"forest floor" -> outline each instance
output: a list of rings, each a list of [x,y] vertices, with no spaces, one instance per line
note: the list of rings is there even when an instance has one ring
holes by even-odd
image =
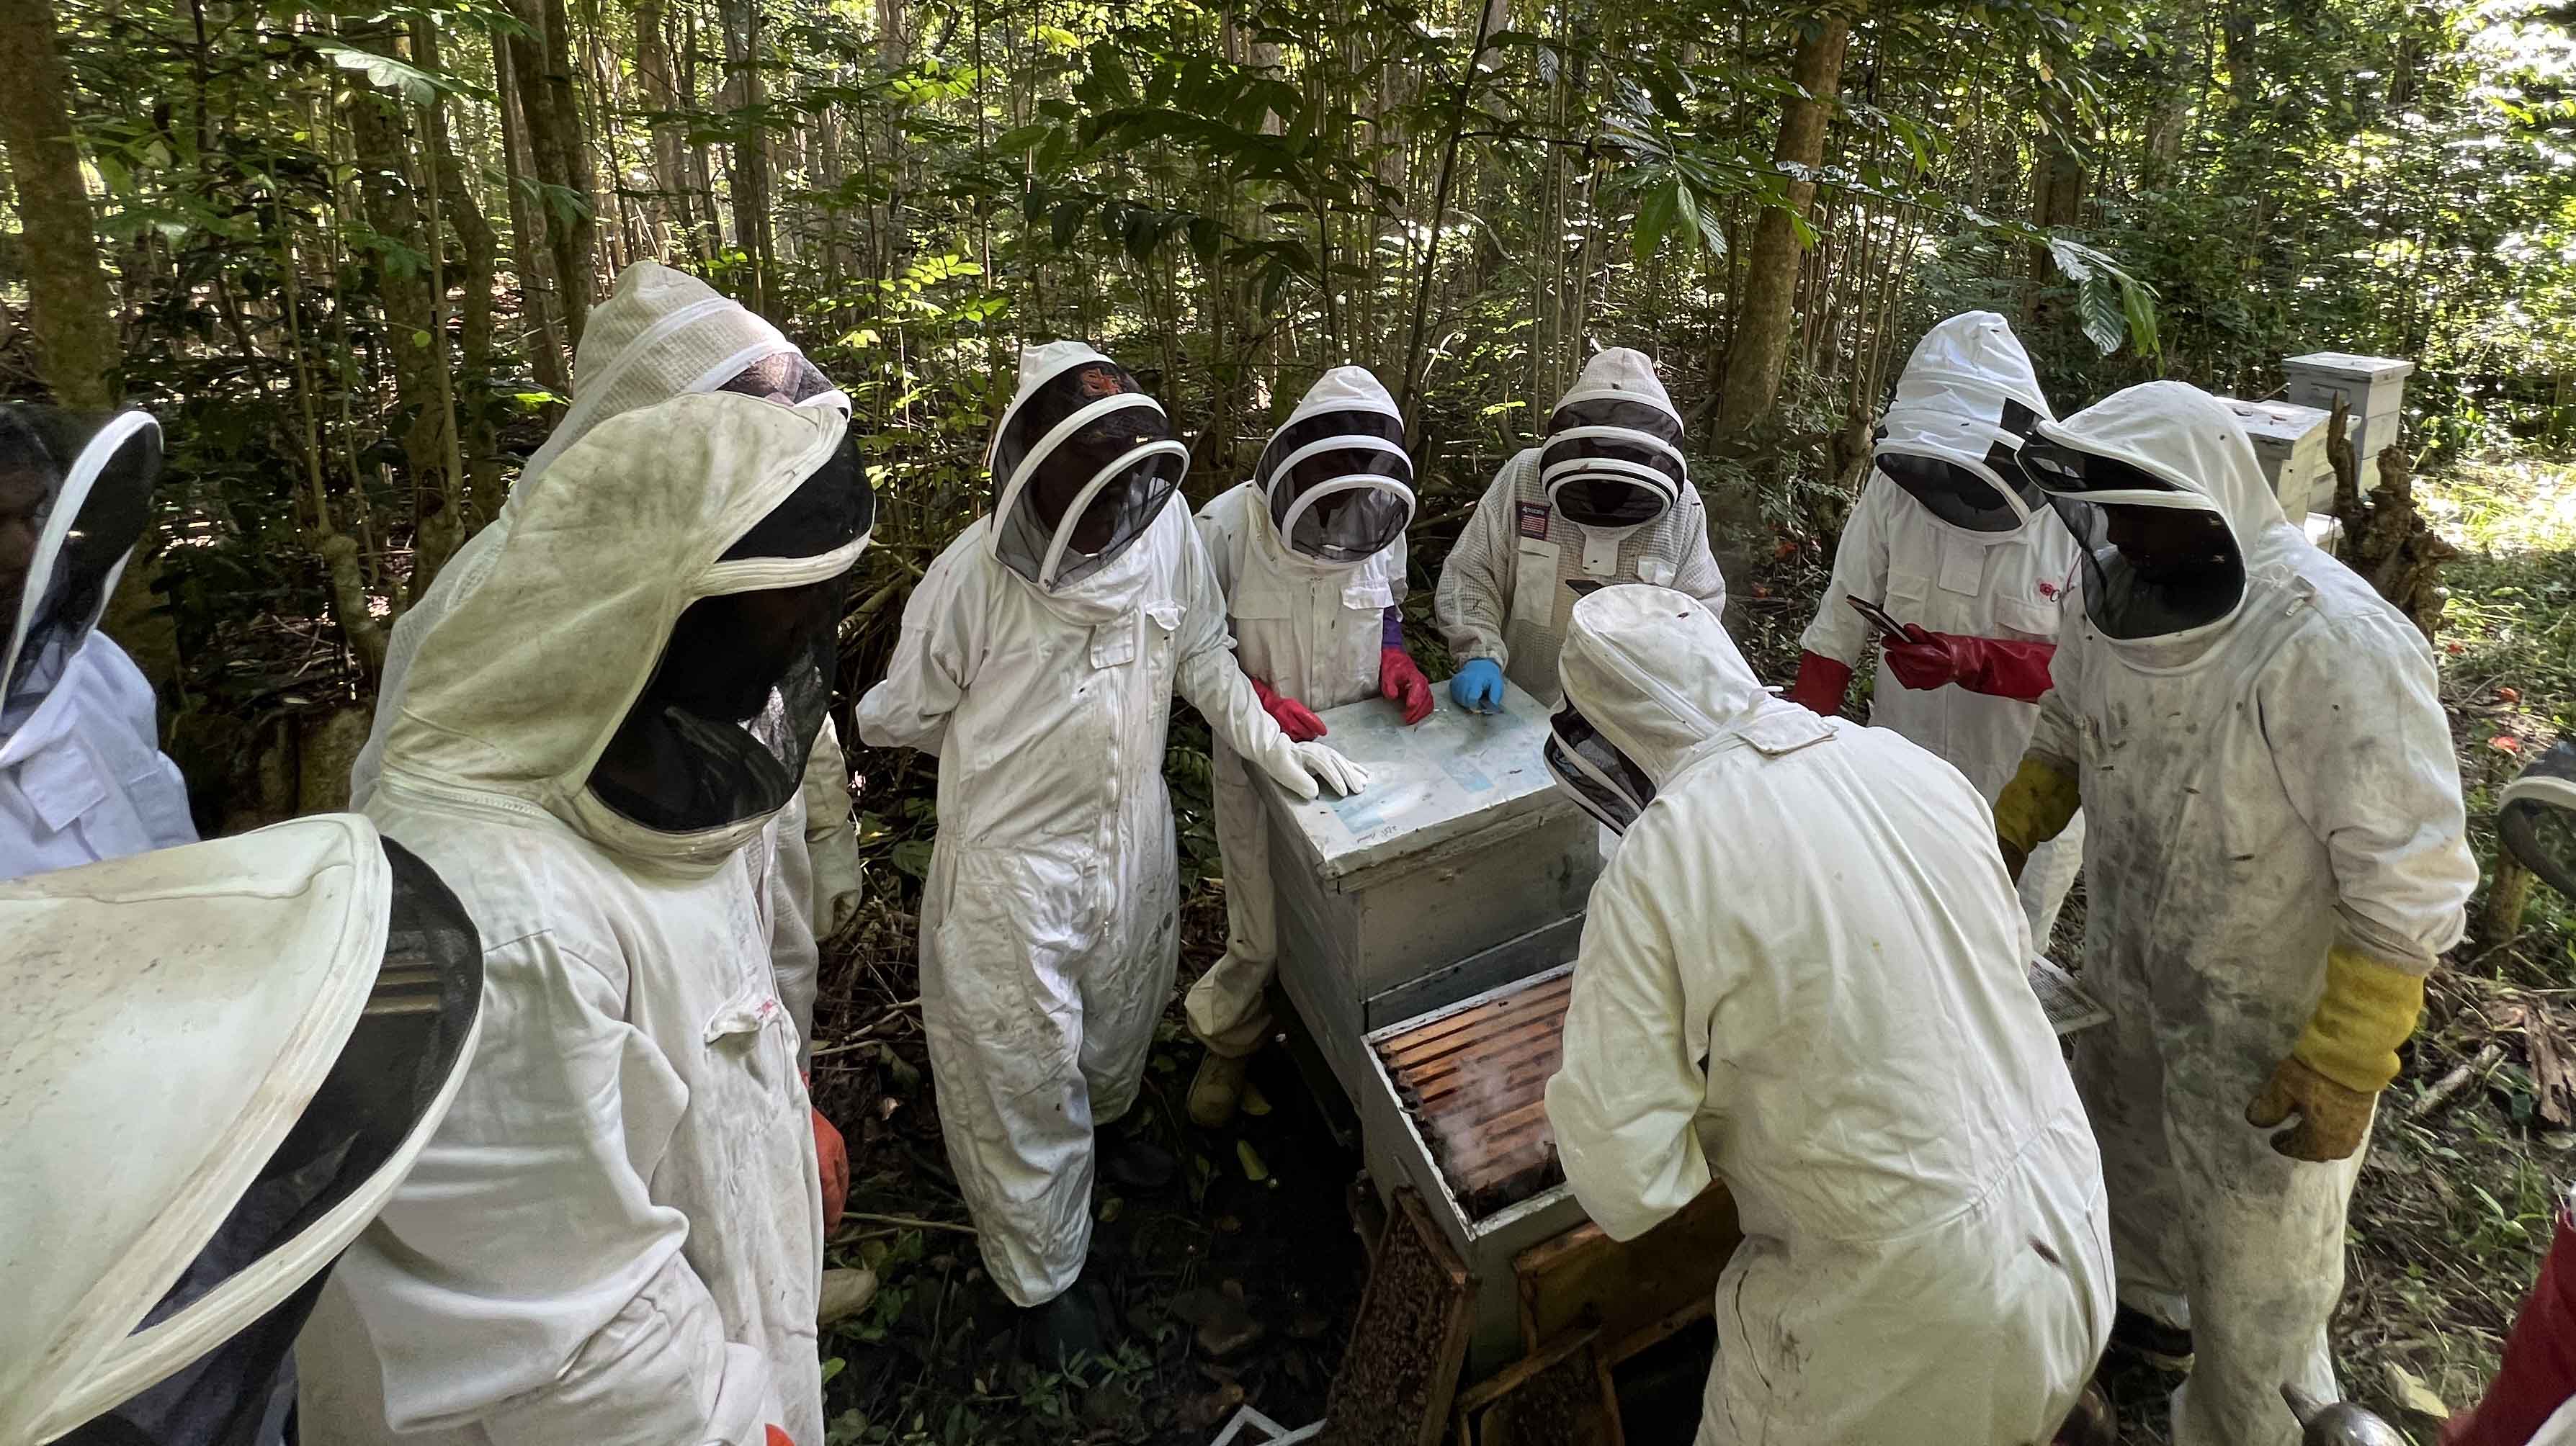
[[[1120,1336],[1112,1356],[1065,1373],[1034,1372],[1015,1358],[1011,1308],[985,1276],[940,1140],[920,1021],[909,882],[890,866],[871,877],[879,894],[827,963],[814,1091],[852,1147],[851,1213],[830,1251],[835,1264],[870,1264],[883,1283],[868,1309],[825,1332],[832,1446],[1101,1442],[1203,1446],[1244,1401],[1290,1427],[1318,1418],[1363,1281],[1366,1260],[1344,1202],[1359,1167],[1280,1050],[1265,1053],[1254,1077],[1270,1109],[1212,1133],[1188,1125],[1182,1101],[1198,1052],[1172,1009],[1157,1033],[1144,1096],[1130,1119],[1180,1156],[1183,1179],[1158,1195],[1097,1198],[1094,1261],[1083,1282]],[[2556,1200],[2576,1158],[2576,912],[2542,888],[2510,938],[2473,932],[2434,981],[2424,1025],[2382,1113],[2353,1204],[2347,1291],[2333,1331],[2346,1389],[2428,1443],[2439,1411],[2474,1403],[2547,1242]],[[2442,673],[2480,860],[2492,873],[2494,794],[2576,711],[2576,468],[2514,462],[2463,466],[2419,484],[2427,514],[2466,554],[2450,568]],[[1784,544],[1736,581],[1730,625],[1756,667],[1785,680],[1823,575],[1816,558]],[[1181,975],[1191,979],[1222,947],[1222,899],[1191,863]],[[2164,1442],[2164,1382],[2142,1372],[2112,1373],[2126,1443]],[[1172,770],[1186,859],[1206,860],[1203,763]],[[910,842],[873,841],[872,856],[919,868],[928,809],[917,800],[899,810]],[[1631,1442],[1688,1441],[1687,1420],[1631,1423]],[[2463,1064],[2477,1067],[2444,1104],[2422,1110],[2426,1089]],[[2080,955],[2081,893],[2057,936],[2059,958]],[[1176,725],[1176,761],[1194,730]]]

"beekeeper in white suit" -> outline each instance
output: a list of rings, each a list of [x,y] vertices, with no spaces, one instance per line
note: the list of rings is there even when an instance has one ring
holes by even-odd
[[[1238,659],[1264,707],[1293,742],[1327,734],[1317,712],[1377,695],[1396,705],[1408,726],[1429,717],[1434,705],[1431,686],[1404,646],[1401,606],[1407,580],[1406,528],[1416,507],[1404,422],[1392,397],[1367,369],[1347,365],[1327,371],[1272,435],[1250,480],[1213,498],[1198,515],[1198,528],[1228,606]],[[1184,996],[1189,1027],[1207,1050],[1188,1093],[1189,1116],[1203,1128],[1221,1126],[1235,1111],[1249,1061],[1270,1031],[1265,993],[1276,967],[1275,904],[1269,873],[1267,820],[1241,756],[1220,741],[1212,750],[1214,820],[1225,871],[1227,950]]]
[[[1126,371],[1085,344],[1069,341],[1028,348],[991,450],[992,506],[940,553],[913,592],[887,677],[861,699],[858,732],[873,746],[910,746],[939,756],[938,829],[920,920],[922,1002],[943,1133],[989,1272],[1011,1300],[1030,1309],[1028,1347],[1043,1358],[1099,1348],[1098,1320],[1076,1283],[1090,1242],[1096,1127],[1118,1119],[1133,1102],[1176,970],[1178,882],[1171,811],[1162,777],[1170,698],[1176,689],[1206,716],[1214,736],[1301,796],[1356,790],[1366,775],[1322,742],[1292,743],[1265,712],[1229,648],[1224,596],[1186,512],[1168,508],[1188,463],[1159,406]],[[1141,1179],[1170,1161],[1145,1161],[1142,1141],[1115,1139]]]
[[[619,274],[613,295],[591,312],[577,345],[574,400],[544,444],[530,457],[498,516],[461,547],[424,594],[397,620],[391,633],[370,736],[352,767],[351,807],[364,808],[373,795],[387,738],[404,705],[413,658],[424,638],[463,593],[479,586],[520,510],[519,498],[570,448],[611,418],[679,396],[722,391],[848,415],[851,401],[771,324],[697,278],[649,260],[639,260]],[[847,765],[829,718],[815,741],[804,788],[777,819],[773,867],[757,883],[772,896],[763,906],[773,922],[773,967],[801,1039],[800,1060],[810,1064],[820,942],[855,918],[861,895]],[[837,1220],[847,1162],[838,1130],[818,1112],[812,1120],[827,1174],[827,1218]],[[623,484],[615,469],[602,469],[592,481],[615,489]]]
[[[158,750],[157,701],[143,672],[97,627],[126,559],[148,523],[151,491],[161,466],[161,436],[155,419],[140,411],[84,413],[34,404],[0,404],[0,878],[18,877],[196,840],[179,770]]]
[[[1631,348],[1611,348],[1596,354],[1551,414],[1544,442],[1516,454],[1496,475],[1444,563],[1435,594],[1435,615],[1459,666],[1449,685],[1453,703],[1474,712],[1499,709],[1505,679],[1545,703],[1559,697],[1556,657],[1574,601],[1593,585],[1640,581],[1683,591],[1722,615],[1726,586],[1708,544],[1705,507],[1689,482],[1680,447],[1684,426],[1649,358]]]
[[[484,1039],[453,1110],[404,1187],[343,1259],[299,1349],[306,1440],[472,1444],[609,1441],[819,1446],[823,1439],[815,1318],[821,1268],[821,1185],[794,1030],[775,983],[762,890],[774,818],[796,794],[827,698],[845,582],[867,540],[871,498],[841,414],[723,393],[680,397],[603,422],[523,491],[488,566],[421,641],[368,811],[382,831],[431,863],[462,899],[486,944]]]
[[[1567,1178],[1585,1209],[1614,1239],[1632,1239],[1685,1207],[1717,1177],[1732,1190],[1745,1235],[1718,1286],[1719,1348],[1697,1441],[1844,1446],[2014,1446],[2050,1440],[2084,1390],[2109,1327],[2113,1296],[2102,1181],[2088,1125],[2026,977],[2022,920],[2003,866],[1985,841],[1989,812],[1965,781],[1910,741],[1770,698],[1706,607],[1672,590],[1638,586],[1603,589],[1575,605],[1561,662],[1567,698],[1542,755],[1568,792],[1624,837],[1591,893],[1548,1113]]]
[[[2477,869],[2466,843],[2459,779],[2428,644],[2408,621],[2283,517],[2239,423],[2222,403],[2183,383],[2155,382],[2122,391],[2035,436],[2022,457],[2083,549],[2083,611],[2067,620],[2029,755],[1994,809],[2001,845],[2014,866],[2080,804],[2088,819],[2085,981],[2113,1013],[2110,1025],[2077,1036],[2074,1071],[2103,1150],[2120,1275],[2121,1340],[2190,1366],[2172,1407],[2178,1446],[2288,1446],[2299,1438],[2277,1395],[2284,1380],[2335,1398],[2325,1331],[2342,1283],[2345,1212],[2377,1093],[2393,1079],[2421,1006],[2424,975],[2460,936]]]
[[[1874,629],[1850,600],[1874,603],[1908,628],[1904,638],[1884,638],[1868,721],[1903,734],[1959,769],[1990,803],[2010,781],[2029,742],[2077,565],[2076,543],[2021,470],[2016,456],[2034,424],[2053,416],[2027,354],[2002,316],[1971,311],[1940,322],[1919,342],[1898,381],[1894,400],[1879,423],[1873,470],[1841,535],[1827,592],[1805,634],[1792,699],[1828,716],[1839,711],[1849,678]],[[2081,815],[2059,838],[2034,850],[2017,884],[2036,950],[2044,952],[2081,860]]]

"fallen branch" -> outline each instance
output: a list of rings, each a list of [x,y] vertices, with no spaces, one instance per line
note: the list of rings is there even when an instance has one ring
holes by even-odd
[[[2409,1111],[2410,1118],[2423,1120],[2446,1106],[2474,1080],[2481,1079],[2501,1062],[2505,1050],[2500,1043],[2489,1042],[2476,1055],[2449,1071],[2426,1090]]]
[[[903,1228],[946,1231],[972,1236],[979,1234],[976,1228],[970,1225],[935,1221],[912,1217],[871,1214],[845,1211],[841,1218],[844,1223],[871,1223]]]

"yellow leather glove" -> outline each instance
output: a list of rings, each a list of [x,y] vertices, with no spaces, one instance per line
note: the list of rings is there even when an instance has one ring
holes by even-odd
[[[2015,776],[1993,806],[2000,849],[2012,878],[2018,882],[2031,849],[2058,836],[2081,807],[2078,779],[2055,762],[2037,754],[2026,755]]]
[[[2273,1148],[2287,1157],[2315,1162],[2342,1160],[2360,1149],[2377,1095],[2396,1077],[2401,1067],[2395,1050],[2412,1034],[2423,1007],[2424,977],[2380,962],[2342,943],[2328,953],[2326,991],[2288,1059],[2283,1060],[2245,1112],[2249,1125],[2270,1129],[2297,1113],[2301,1123],[2272,1137]]]

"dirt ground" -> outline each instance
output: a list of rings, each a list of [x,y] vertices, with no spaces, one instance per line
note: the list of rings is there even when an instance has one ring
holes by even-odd
[[[854,1166],[849,1218],[830,1250],[834,1263],[874,1267],[883,1284],[870,1308],[826,1333],[831,1446],[1096,1442],[1202,1446],[1244,1401],[1291,1427],[1317,1418],[1366,1270],[1345,1197],[1359,1166],[1280,1051],[1264,1054],[1254,1079],[1270,1110],[1212,1134],[1188,1126],[1181,1104],[1198,1053],[1172,1010],[1158,1032],[1146,1092],[1131,1121],[1181,1157],[1183,1180],[1160,1194],[1097,1198],[1095,1263],[1083,1282],[1120,1334],[1112,1355],[1066,1374],[1032,1372],[1012,1353],[1012,1309],[985,1276],[942,1149],[920,1023],[909,899],[927,854],[931,810],[919,774],[903,764],[863,797],[873,902],[827,961],[814,1092],[848,1137]],[[2576,1014],[2575,914],[2544,891],[2516,927],[2477,927],[2435,979],[2424,1025],[2382,1113],[2354,1203],[2345,1302],[2333,1328],[2346,1388],[2428,1444],[2440,1412],[2474,1402],[2547,1240],[2554,1204],[2576,1164],[2576,1045],[2565,1021]],[[2576,687],[2576,471],[2526,463],[2465,468],[2423,484],[2430,512],[2468,555],[2453,567],[2441,658],[2478,851],[2492,876],[2494,791],[2565,725]],[[1737,571],[1729,624],[1757,668],[1783,681],[1794,673],[1796,638],[1822,585],[1822,559],[1790,529],[1760,566]],[[1203,969],[1221,947],[1222,911],[1206,817],[1204,731],[1176,719],[1171,779],[1190,888],[1181,978]],[[1685,1442],[1710,1339],[1704,1333],[1622,1376],[1633,1397],[1631,1442]],[[2130,1443],[2164,1442],[2164,1379],[2115,1366],[2108,1375]],[[2058,958],[2080,957],[2080,897],[2059,933]],[[2464,1065],[2473,1068],[2440,1105],[2423,1108],[2427,1088]]]

